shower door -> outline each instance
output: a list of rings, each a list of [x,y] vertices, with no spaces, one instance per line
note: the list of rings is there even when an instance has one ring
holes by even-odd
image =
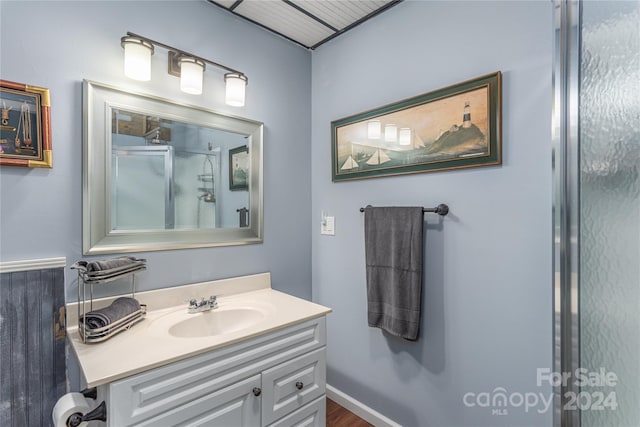
[[[555,198],[554,202],[556,293],[556,370],[567,377],[557,387],[555,425],[591,427],[640,427],[640,1],[556,1],[556,44],[554,75],[554,146]]]
[[[173,165],[174,159],[172,146],[114,146],[112,150],[112,175],[111,190],[112,194],[111,217],[111,226],[113,231],[170,229],[174,228]]]

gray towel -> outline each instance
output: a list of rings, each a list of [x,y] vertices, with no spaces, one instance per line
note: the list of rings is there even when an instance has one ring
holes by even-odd
[[[87,263],[87,272],[97,271],[108,270],[133,264],[139,262],[137,258],[129,256],[123,256],[121,257],[113,258],[113,259],[93,261]]]
[[[87,329],[98,329],[109,325],[140,309],[140,304],[136,299],[129,297],[120,297],[113,301],[111,305],[107,307],[86,313],[83,319],[79,321],[84,324],[86,322]]]
[[[423,214],[422,207],[365,207],[365,247],[368,311],[368,325],[380,328],[394,335],[410,340],[416,340],[418,336],[421,313],[422,272],[423,256]]]
[[[92,277],[104,276],[117,273],[122,273],[137,269],[146,264],[147,260],[130,256],[123,256],[115,258],[93,261],[85,261],[83,260],[77,261],[70,266],[70,267],[83,272]]]

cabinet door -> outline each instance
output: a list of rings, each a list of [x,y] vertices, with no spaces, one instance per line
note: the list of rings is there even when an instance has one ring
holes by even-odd
[[[132,425],[139,426],[151,426],[156,427],[163,426],[190,427],[201,426],[240,427],[249,426],[254,427],[260,425],[261,407],[261,398],[254,395],[253,389],[261,387],[261,378],[259,374],[183,405],[172,409],[139,423]]]
[[[263,372],[262,376],[263,392],[262,425],[267,425],[324,395],[326,379],[325,349],[324,347],[274,367]]]

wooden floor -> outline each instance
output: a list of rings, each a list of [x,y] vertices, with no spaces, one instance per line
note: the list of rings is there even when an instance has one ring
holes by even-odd
[[[373,427],[373,425],[367,422],[330,399],[327,399],[326,410],[326,423],[327,427]]]

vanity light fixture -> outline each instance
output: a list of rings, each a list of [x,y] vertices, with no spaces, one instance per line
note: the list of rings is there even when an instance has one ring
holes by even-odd
[[[121,44],[125,52],[124,68],[126,77],[147,82],[151,79],[151,56],[154,52],[154,47],[162,47],[168,51],[168,74],[180,77],[180,87],[183,92],[198,95],[202,94],[204,72],[207,64],[226,71],[225,78],[226,89],[225,98],[225,103],[230,106],[241,107],[245,105],[245,94],[248,78],[244,73],[226,66],[192,54],[157,41],[127,31],[127,35],[121,38]]]
[[[151,77],[151,56],[154,52],[154,46],[141,38],[126,36],[121,38],[121,45],[124,50],[124,74],[130,78],[141,81],[149,81]]]
[[[181,56],[178,61],[180,66],[180,88],[183,92],[196,95],[202,94],[203,80],[203,76],[205,68],[205,63],[202,61],[196,58],[185,56]]]
[[[244,106],[245,102],[245,90],[247,83],[247,77],[241,73],[225,73],[225,79],[226,87],[225,102],[227,105],[234,106]]]

